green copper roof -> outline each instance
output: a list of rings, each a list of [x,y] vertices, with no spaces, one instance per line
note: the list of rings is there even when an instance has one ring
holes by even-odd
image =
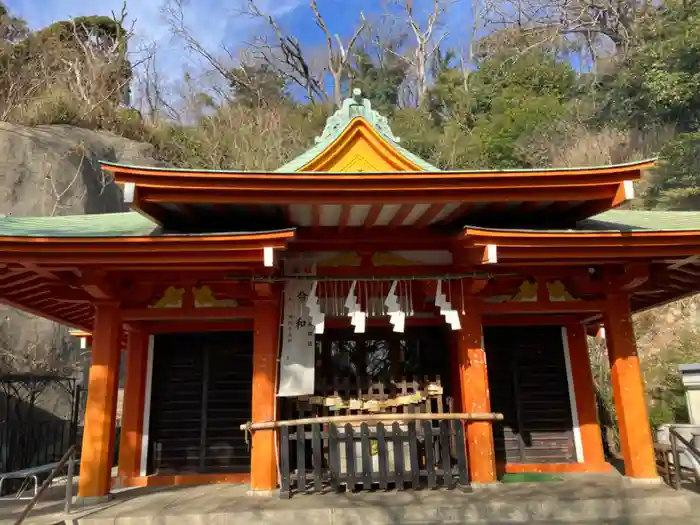
[[[245,235],[253,233],[274,233],[294,230],[294,228],[275,229],[229,230],[224,231],[220,230],[202,233],[185,233],[177,231],[165,231],[158,225],[146,217],[136,212],[64,216],[44,217],[24,217],[0,216],[0,237],[37,237],[60,238],[116,238],[157,236],[162,237],[174,236],[203,237],[215,235]]]
[[[166,235],[156,224],[137,212],[66,216],[44,217],[24,217],[4,216],[0,217],[0,237],[132,237]],[[684,211],[660,211],[610,210],[578,223],[575,231],[700,231],[700,212]],[[206,236],[214,233],[181,234],[173,232],[173,235],[191,235]],[[242,232],[215,232],[234,235]]]
[[[158,235],[159,227],[150,220],[137,212],[121,213],[44,217],[22,217],[8,216],[0,217],[0,236],[35,237],[125,237]]]
[[[659,231],[685,231],[700,230],[700,212],[688,211],[653,211],[631,210],[610,210],[577,223],[577,229],[599,231],[636,231],[640,230]]]
[[[355,118],[362,117],[388,142],[403,156],[426,171],[440,171],[438,168],[400,146],[400,138],[393,134],[387,118],[371,108],[371,102],[362,96],[361,90],[353,89],[353,97],[345,100],[341,108],[328,118],[324,129],[320,136],[316,137],[314,146],[276,170],[280,173],[290,173],[298,171],[316,157],[334,141],[350,124]]]

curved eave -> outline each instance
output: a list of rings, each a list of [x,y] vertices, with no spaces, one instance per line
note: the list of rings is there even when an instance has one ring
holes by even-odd
[[[465,227],[463,240],[467,246],[496,246],[499,262],[556,261],[576,260],[582,263],[600,260],[661,259],[672,259],[692,257],[700,254],[700,230],[668,231],[557,231],[503,230]]]
[[[188,215],[205,213],[202,205],[271,205],[290,216],[306,217],[308,211],[294,208],[303,205],[311,207],[310,216],[319,215],[319,206],[345,205],[338,218],[362,216],[375,217],[364,209],[351,209],[366,205],[390,207],[379,211],[382,223],[387,214],[396,214],[399,224],[403,215],[395,213],[395,206],[400,205],[408,218],[403,217],[406,226],[421,210],[414,211],[407,206],[420,205],[430,210],[423,222],[431,225],[456,223],[468,216],[478,220],[484,215],[505,214],[522,214],[527,217],[549,217],[550,224],[558,219],[570,223],[613,208],[633,198],[633,181],[640,178],[642,169],[653,166],[654,160],[607,167],[546,170],[416,172],[349,173],[305,172],[294,173],[172,170],[103,164],[105,169],[113,171],[117,182],[124,184],[125,203],[161,224],[182,221]],[[305,222],[292,219],[285,222],[290,225],[306,226]],[[255,219],[257,212],[249,211],[251,220]]]
[[[274,232],[207,235],[169,235],[142,237],[28,237],[13,236],[0,237],[0,263],[39,264],[152,264],[160,262],[176,265],[197,262],[207,263],[220,262],[242,262],[257,263],[263,261],[264,248],[285,249],[289,241],[295,237],[295,231],[290,229]]]
[[[211,170],[193,170],[189,169],[137,166],[103,161],[99,161],[102,168],[119,176],[118,182],[130,182],[127,175],[141,175],[157,177],[174,177],[178,180],[190,178],[194,179],[207,178],[213,180],[222,180],[239,177],[254,178],[258,176],[264,176],[266,180],[281,179],[279,180],[297,179],[306,175],[315,178],[321,178],[325,176],[333,178],[346,178],[353,175],[361,179],[372,178],[382,179],[387,177],[400,178],[442,177],[447,178],[452,176],[475,177],[499,177],[523,176],[596,175],[632,173],[655,166],[657,159],[653,158],[627,163],[594,167],[518,169],[512,170],[455,170],[432,172],[407,172],[403,173],[391,172],[365,173],[328,173],[308,171],[300,171],[288,174],[271,171]]]
[[[382,173],[256,174],[252,173],[224,174],[193,173],[187,177],[160,172],[133,169],[128,171],[115,172],[116,181],[130,186],[125,193],[136,194],[133,198],[158,202],[259,202],[270,203],[301,202],[311,200],[318,202],[342,202],[358,198],[376,200],[411,194],[412,201],[423,195],[421,202],[453,196],[466,201],[478,201],[496,197],[508,200],[529,200],[540,194],[542,199],[553,200],[566,199],[581,200],[577,195],[585,191],[592,199],[618,196],[618,200],[629,198],[626,189],[619,188],[641,176],[639,170],[580,171],[542,172],[510,172],[498,173],[448,172],[434,173],[422,172]],[[562,195],[551,194],[554,189]]]
[[[192,246],[201,249],[206,247],[221,248],[228,246],[268,246],[273,243],[285,242],[295,237],[295,228],[264,232],[254,232],[203,234],[162,234],[155,236],[105,236],[101,237],[61,236],[0,236],[0,251],[33,250],[47,251],[72,249],[93,251],[103,249],[117,248],[122,251],[165,250],[175,249],[182,250],[184,246]]]

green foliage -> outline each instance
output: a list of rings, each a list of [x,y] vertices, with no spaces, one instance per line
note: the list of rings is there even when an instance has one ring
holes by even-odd
[[[636,46],[632,47],[629,54],[618,62],[616,70],[609,76],[603,79],[603,87],[607,89],[605,101],[601,109],[604,118],[621,120],[629,125],[648,126],[672,122],[681,132],[697,130],[700,122],[700,92],[697,88],[700,78],[700,33],[697,29],[700,23],[700,5],[696,2],[681,2],[673,0],[654,8],[652,13],[640,23],[640,37]]]
[[[691,209],[700,209],[700,132],[693,132],[680,134],[661,149],[660,154],[664,160],[660,167],[654,172],[652,183],[646,196],[648,206],[674,210]]]
[[[686,397],[679,370],[678,365],[690,362],[697,362],[700,358],[700,347],[697,343],[697,333],[693,331],[687,331],[680,334],[679,338],[662,353],[653,354],[647,357],[645,365],[645,381],[649,403],[649,415],[652,426],[657,426],[664,423],[689,423]]]
[[[0,45],[14,43],[26,37],[28,30],[27,24],[23,19],[13,16],[8,10],[4,2],[0,2]]]
[[[462,165],[475,164],[491,168],[531,167],[533,159],[540,159],[529,150],[532,138],[547,132],[559,122],[568,118],[570,102],[576,94],[577,82],[576,74],[570,65],[559,60],[552,54],[534,50],[521,55],[499,54],[484,61],[477,70],[466,75],[458,69],[449,67],[443,61],[432,89],[430,107],[435,121],[443,125],[445,131],[444,142],[460,148],[462,155],[450,155]]]
[[[375,61],[365,50],[358,50],[354,56],[354,62],[351,72],[353,87],[360,88],[365,95],[370,97],[374,108],[386,115],[392,115],[399,104],[399,92],[407,74],[407,66],[406,62],[391,54],[387,55],[383,62]]]
[[[231,86],[234,92],[237,103],[250,107],[267,107],[290,102],[287,81],[283,75],[266,64],[259,65],[246,65],[230,70],[228,74]]]

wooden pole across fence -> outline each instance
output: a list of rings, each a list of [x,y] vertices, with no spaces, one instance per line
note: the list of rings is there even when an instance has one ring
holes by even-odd
[[[282,421],[273,421],[253,423],[249,422],[240,426],[240,430],[248,431],[267,430],[298,425],[344,423],[397,422],[436,420],[492,421],[498,421],[503,420],[503,414],[499,413],[408,413],[404,414],[364,414],[340,416],[330,416],[306,418]]]

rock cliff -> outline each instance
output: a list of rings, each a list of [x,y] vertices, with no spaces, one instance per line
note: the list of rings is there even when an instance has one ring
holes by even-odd
[[[20,216],[41,216],[119,212],[124,209],[120,188],[101,172],[98,161],[103,160],[144,165],[155,165],[152,146],[126,139],[110,133],[62,125],[28,127],[2,122],[0,126],[0,214]],[[79,352],[73,339],[67,335],[67,330],[54,324],[4,307],[0,312],[0,373],[13,371],[54,372],[68,372],[77,364]]]

